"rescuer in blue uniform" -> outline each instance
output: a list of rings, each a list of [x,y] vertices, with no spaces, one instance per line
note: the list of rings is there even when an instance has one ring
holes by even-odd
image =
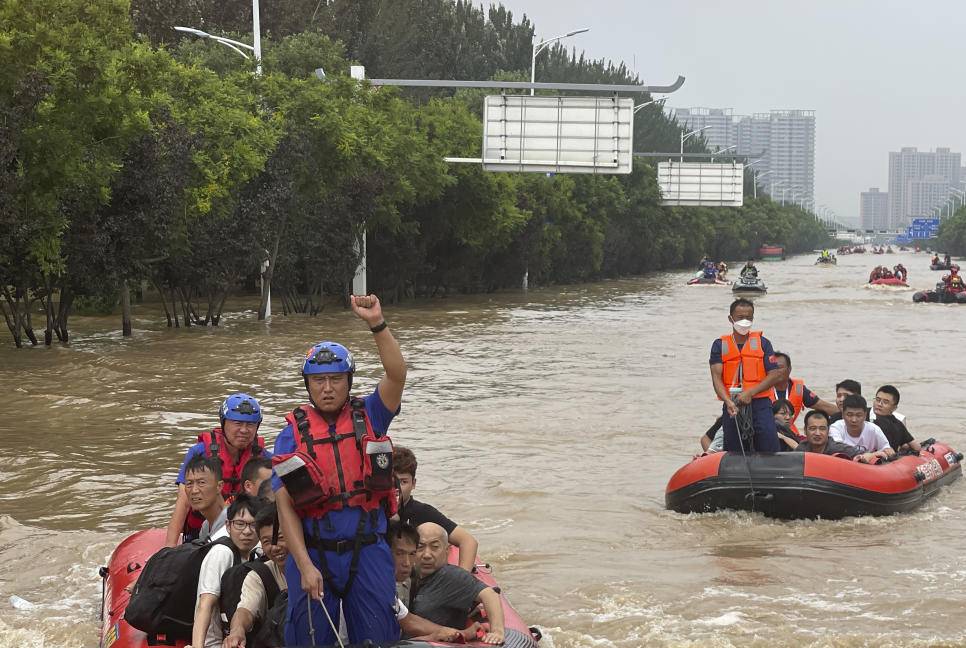
[[[302,371],[311,404],[301,406],[286,417],[288,424],[276,439],[273,480],[280,523],[291,553],[286,565],[286,579],[289,584],[289,604],[285,637],[286,645],[329,645],[337,641],[331,625],[339,620],[340,600],[351,643],[397,641],[400,633],[396,619],[395,564],[385,538],[388,516],[395,512],[396,502],[392,472],[392,444],[385,432],[400,407],[407,369],[400,348],[385,322],[377,296],[351,296],[352,311],[370,326],[385,372],[374,392],[362,398],[349,395],[356,364],[346,347],[333,342],[320,342],[308,350]]]
[[[721,336],[713,342],[710,355],[710,368],[715,395],[723,401],[722,416],[725,451],[779,452],[780,447],[771,406],[771,395],[774,387],[785,379],[785,374],[779,365],[770,341],[759,331],[751,331],[755,312],[753,301],[740,298],[731,303],[729,317],[733,330],[731,334]],[[746,440],[740,438],[737,419],[745,418],[752,435]]]
[[[243,491],[242,472],[246,463],[253,457],[271,458],[272,454],[264,448],[264,439],[258,435],[258,429],[262,421],[262,410],[256,398],[244,393],[235,393],[227,397],[219,411],[220,427],[198,436],[198,442],[189,448],[181,465],[177,479],[178,493],[176,504],[167,528],[165,546],[173,547],[181,540],[188,542],[198,537],[205,518],[190,508],[189,495],[185,488],[185,468],[193,457],[198,455],[216,457],[221,464],[223,485],[222,494],[228,500]]]

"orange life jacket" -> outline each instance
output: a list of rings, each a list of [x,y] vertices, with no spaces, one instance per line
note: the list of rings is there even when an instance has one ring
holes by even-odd
[[[394,487],[391,440],[387,435],[378,436],[372,428],[362,399],[350,398],[343,407],[334,426],[330,426],[314,407],[303,405],[285,417],[292,428],[297,446],[295,452],[273,457],[274,470],[285,486],[300,517],[321,517],[331,511],[357,506],[368,512],[383,506],[388,517],[395,513],[398,504]]]
[[[234,460],[228,450],[224,434],[221,428],[216,428],[209,432],[201,433],[197,440],[205,445],[205,456],[218,458],[221,464],[223,485],[222,494],[225,498],[233,497],[242,491],[241,471],[250,458],[261,456],[264,450],[264,439],[257,434],[250,446],[245,448],[239,455],[238,460]]]
[[[751,331],[740,351],[732,335],[721,336],[721,354],[723,366],[723,378],[726,388],[740,387],[744,390],[751,389],[763,381],[767,374],[764,363],[764,355],[762,347],[762,335],[760,331]],[[754,398],[771,398],[772,394],[767,391],[755,394]]]
[[[793,406],[793,413],[789,423],[789,427],[794,434],[801,435],[800,431],[796,427],[795,422],[804,407],[803,397],[804,395],[804,382],[800,379],[789,378],[787,393],[785,397]],[[778,399],[777,390],[774,389],[770,391],[773,402]]]

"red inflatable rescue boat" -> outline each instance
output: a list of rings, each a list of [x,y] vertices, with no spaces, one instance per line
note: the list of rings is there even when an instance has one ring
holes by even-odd
[[[892,461],[877,465],[864,464],[829,455],[794,451],[771,454],[712,453],[698,457],[678,470],[669,481],[666,491],[666,508],[682,513],[697,513],[731,509],[762,512],[765,516],[785,519],[814,518],[836,519],[848,516],[885,515],[913,510],[938,491],[961,476],[963,455],[944,444],[928,440],[918,455],[902,455]]]
[[[908,287],[908,284],[903,280],[899,279],[895,277],[887,277],[874,280],[869,282],[870,285],[880,285],[889,286],[904,287]]]
[[[100,648],[146,648],[150,646],[167,646],[184,647],[188,641],[170,641],[163,637],[153,637],[149,640],[145,633],[130,626],[124,619],[124,612],[131,596],[124,588],[129,585],[133,585],[148,559],[164,546],[165,529],[150,529],[134,533],[119,544],[113,553],[108,566],[100,569],[103,581],[102,622]],[[535,648],[541,637],[539,630],[527,627],[496,584],[488,564],[480,563],[479,558],[473,573],[478,580],[499,592],[503,609],[505,629],[504,648]],[[463,644],[453,644],[407,640],[392,644],[412,648],[424,648],[432,646],[489,646],[476,641]],[[451,546],[449,562],[458,565],[458,549]]]

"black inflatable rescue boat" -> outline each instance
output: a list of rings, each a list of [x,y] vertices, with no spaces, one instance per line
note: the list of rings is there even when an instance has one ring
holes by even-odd
[[[771,454],[712,453],[697,458],[681,468],[673,475],[666,488],[666,508],[682,513],[710,512],[726,509],[756,511],[770,517],[787,519],[810,518],[836,519],[848,516],[885,515],[913,510],[938,491],[961,476],[963,455],[944,444],[929,440],[918,455],[905,455],[879,465],[862,464],[834,456],[796,451]]]

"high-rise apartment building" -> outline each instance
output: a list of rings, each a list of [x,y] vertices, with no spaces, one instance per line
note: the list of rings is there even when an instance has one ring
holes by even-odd
[[[711,151],[721,150],[737,144],[735,136],[734,117],[731,109],[694,107],[672,109],[672,115],[683,129],[691,131],[707,128],[701,134],[709,146]]]
[[[672,111],[680,126],[692,131],[710,125],[702,134],[713,150],[735,146],[738,155],[759,156],[761,160],[755,167],[759,175],[769,174],[760,183],[767,192],[773,186],[776,194],[783,189],[787,197],[797,202],[814,200],[815,126],[814,110],[775,110],[765,113],[757,113],[750,116],[733,115],[731,109],[695,108],[679,108]]]
[[[890,152],[889,165],[889,208],[891,228],[901,228],[909,225],[913,218],[929,217],[935,208],[945,203],[952,188],[959,188],[961,180],[961,153],[953,153],[947,148],[938,148],[933,152],[919,152],[915,147],[904,147],[898,152]]]
[[[866,230],[882,230],[889,229],[890,225],[889,206],[888,199],[890,195],[886,192],[881,192],[878,187],[873,187],[867,192],[862,192],[860,198],[860,209],[861,227]]]

